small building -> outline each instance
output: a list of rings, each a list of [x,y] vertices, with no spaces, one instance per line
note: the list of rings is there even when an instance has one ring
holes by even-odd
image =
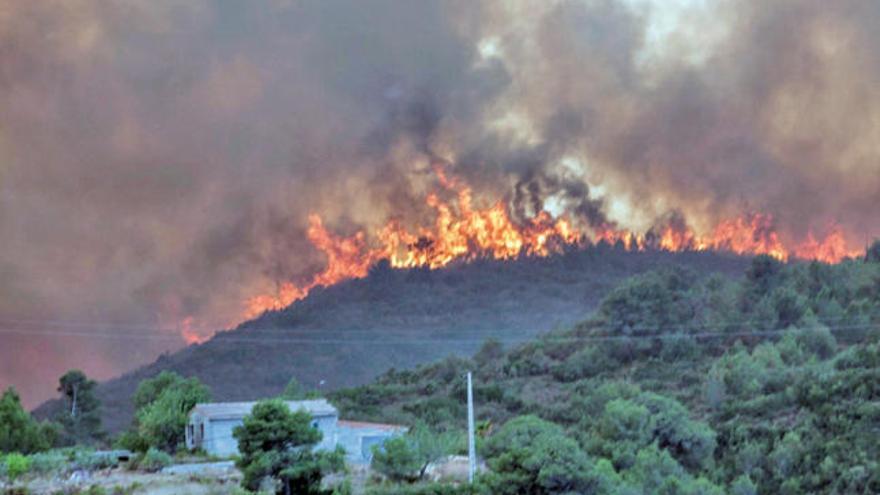
[[[186,447],[191,450],[200,448],[209,454],[224,457],[238,454],[238,444],[233,435],[234,428],[243,424],[244,417],[250,414],[257,402],[229,402],[227,403],[199,403],[190,410],[186,433]],[[313,423],[323,434],[322,441],[315,448],[331,450],[336,447],[335,435],[338,410],[326,400],[304,400],[302,401],[288,401],[287,405],[293,411],[306,411],[313,417]]]
[[[398,425],[339,420],[337,424],[337,445],[342,445],[346,452],[348,461],[354,463],[369,463],[372,459],[372,447],[383,444],[388,438],[406,433],[408,428]]]
[[[372,446],[381,444],[390,437],[404,433],[407,429],[402,426],[339,420],[338,410],[325,399],[315,400],[289,401],[285,402],[291,410],[308,412],[313,417],[313,425],[322,432],[322,440],[315,448],[321,450],[333,450],[339,445],[345,449],[347,462],[358,464],[370,462],[372,455]],[[186,430],[186,447],[191,450],[200,448],[209,454],[221,457],[228,457],[238,454],[238,444],[233,435],[234,428],[242,424],[244,417],[250,414],[257,402],[231,402],[229,403],[201,403],[193,407],[189,414]]]

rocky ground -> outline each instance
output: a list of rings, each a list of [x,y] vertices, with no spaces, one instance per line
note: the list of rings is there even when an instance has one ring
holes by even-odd
[[[49,495],[203,495],[224,495],[238,493],[241,475],[231,463],[208,463],[200,465],[191,464],[173,466],[157,473],[132,472],[122,468],[106,469],[92,472],[78,471],[61,476],[31,477],[12,483],[0,483],[0,493],[8,494]]]

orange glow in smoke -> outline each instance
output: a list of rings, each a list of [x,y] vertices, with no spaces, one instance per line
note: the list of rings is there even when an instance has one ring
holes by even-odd
[[[202,343],[206,341],[211,337],[210,333],[202,331],[196,328],[196,326],[194,318],[190,316],[183,319],[180,323],[180,334],[184,341],[189,345]]]

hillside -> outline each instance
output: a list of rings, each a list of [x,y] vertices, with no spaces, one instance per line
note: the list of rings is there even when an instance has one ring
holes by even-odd
[[[390,368],[405,369],[451,355],[470,356],[487,338],[494,337],[513,344],[549,330],[566,327],[588,315],[608,291],[624,278],[659,266],[684,265],[699,273],[719,272],[732,276],[739,276],[749,261],[740,257],[714,253],[627,252],[610,246],[602,245],[543,259],[528,258],[515,261],[480,261],[437,270],[395,270],[379,265],[365,278],[314,291],[306,298],[281,311],[268,313],[198,345],[194,345],[98,386],[98,396],[103,403],[104,425],[112,433],[127,427],[132,417],[131,395],[140,381],[165,369],[198,377],[211,387],[216,400],[249,400],[279,393],[293,375],[305,385],[326,391],[363,384]],[[49,416],[55,403],[46,403],[35,411],[38,416]]]
[[[635,276],[609,292],[591,318],[517,346],[488,342],[471,358],[449,358],[411,370],[386,372],[372,384],[336,392],[330,397],[346,416],[364,420],[424,424],[438,431],[464,432],[466,415],[464,370],[474,370],[476,411],[481,426],[481,451],[493,471],[486,493],[640,493],[719,494],[880,493],[880,450],[876,441],[880,432],[880,256],[872,262],[853,260],[834,265],[815,263],[782,264],[768,257],[756,257],[740,279],[701,276],[693,271],[666,268]]]

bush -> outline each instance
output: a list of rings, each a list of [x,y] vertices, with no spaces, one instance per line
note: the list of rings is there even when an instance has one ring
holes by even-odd
[[[66,467],[68,462],[67,456],[62,452],[57,450],[29,455],[31,471],[38,474],[45,474],[63,471]]]
[[[836,339],[828,328],[824,326],[813,326],[800,331],[795,334],[795,338],[799,345],[809,352],[824,360],[830,358],[836,352],[837,344]]]
[[[173,461],[172,457],[168,454],[155,448],[150,448],[143,456],[138,463],[138,468],[143,471],[150,472],[157,472],[166,467],[171,465]]]
[[[384,475],[393,481],[413,481],[419,478],[421,464],[418,459],[416,449],[404,437],[397,437],[386,440],[380,449],[378,445],[373,447],[372,469]]]
[[[611,291],[601,303],[599,311],[613,334],[622,335],[655,335],[666,332],[668,329],[681,326],[689,322],[694,317],[694,310],[691,306],[692,301],[686,297],[688,289],[694,284],[695,274],[680,268],[658,270],[632,277]]]
[[[576,442],[567,436],[562,428],[534,416],[522,416],[509,421],[495,434],[486,441],[484,450],[495,479],[491,479],[492,493],[514,494],[525,493],[535,494],[590,493],[602,492],[597,488],[606,484],[603,473],[599,472]]]
[[[619,365],[601,346],[591,346],[586,347],[571,355],[562,363],[557,366],[553,369],[553,374],[557,379],[567,382],[574,381],[585,378],[589,378]]]
[[[662,340],[661,358],[667,362],[673,362],[685,360],[690,360],[699,355],[700,349],[696,339],[686,334],[671,336]]]
[[[454,452],[458,437],[452,433],[435,433],[423,425],[418,425],[405,435],[386,440],[381,447],[374,445],[372,464],[374,469],[394,481],[415,481],[423,478],[429,464],[441,458]]]
[[[107,490],[100,485],[91,485],[87,490],[80,492],[80,495],[107,495]],[[114,495],[117,493],[114,489]]]
[[[21,454],[15,453],[6,455],[3,462],[6,467],[6,475],[10,481],[14,481],[20,477],[28,473],[30,469],[30,462],[29,458]]]
[[[757,495],[757,489],[755,485],[749,477],[744,475],[737,478],[733,483],[730,491],[731,495]]]
[[[367,495],[481,495],[483,494],[488,495],[493,492],[485,485],[478,482],[472,485],[464,484],[459,485],[446,483],[424,483],[409,485],[388,485],[372,487],[367,490]]]
[[[114,467],[119,464],[115,457],[107,455],[102,455],[92,450],[75,450],[73,454],[73,461],[79,470],[95,471]]]
[[[114,443],[114,447],[116,448],[128,450],[134,452],[145,452],[149,449],[149,445],[146,439],[137,432],[139,431],[132,430],[121,433]]]

